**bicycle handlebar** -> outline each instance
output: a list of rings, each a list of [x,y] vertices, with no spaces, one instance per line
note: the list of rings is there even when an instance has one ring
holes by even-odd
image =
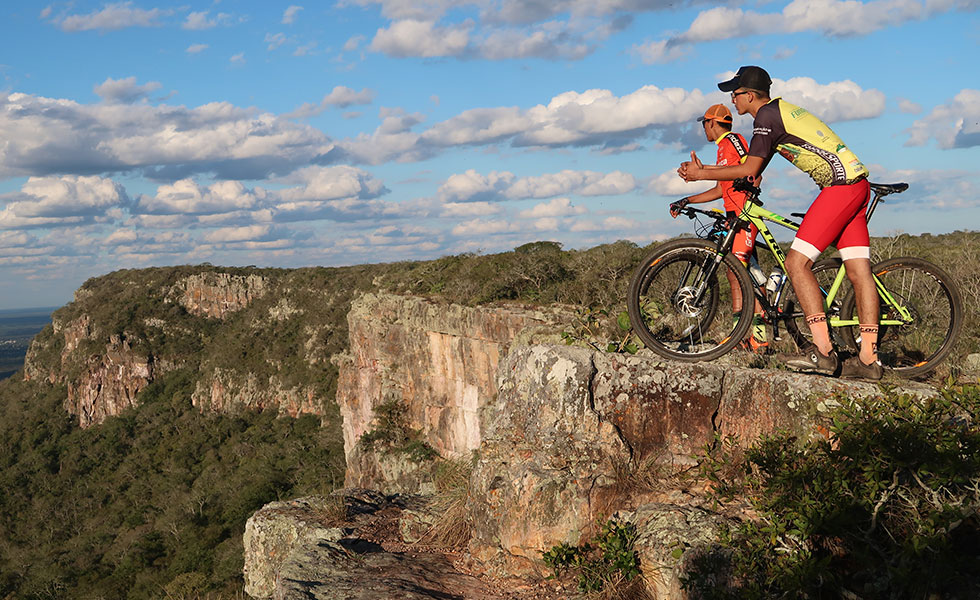
[[[714,227],[725,230],[730,229],[734,227],[740,229],[748,229],[750,224],[736,216],[729,216],[724,212],[716,210],[705,210],[694,208],[688,205],[678,211],[678,215],[683,215],[693,220],[700,214],[715,221]]]

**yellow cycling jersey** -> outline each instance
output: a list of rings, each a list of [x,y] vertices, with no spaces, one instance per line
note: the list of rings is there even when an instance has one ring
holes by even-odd
[[[764,167],[777,152],[811,177],[820,188],[852,183],[868,175],[869,171],[861,161],[825,123],[805,109],[786,102],[780,98],[776,98],[758,110],[755,118],[753,134],[749,155],[764,158]]]

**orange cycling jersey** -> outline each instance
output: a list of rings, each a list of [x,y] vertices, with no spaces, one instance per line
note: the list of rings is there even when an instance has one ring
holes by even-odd
[[[748,145],[742,135],[732,132],[728,132],[716,140],[717,148],[717,154],[716,165],[721,166],[728,166],[740,164],[746,160]],[[721,185],[725,211],[737,212],[741,211],[745,201],[745,194],[733,190],[733,181],[721,181]]]

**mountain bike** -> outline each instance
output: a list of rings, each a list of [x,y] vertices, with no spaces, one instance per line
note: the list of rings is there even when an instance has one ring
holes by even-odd
[[[745,338],[753,322],[754,297],[762,308],[763,318],[773,327],[773,339],[779,340],[784,329],[801,349],[810,339],[805,317],[785,276],[785,255],[765,222],[769,222],[796,231],[801,224],[764,208],[758,188],[740,179],[734,189],[747,193],[743,211],[732,217],[721,211],[685,207],[679,212],[697,222],[696,238],[681,238],[664,243],[644,259],[631,280],[627,301],[630,322],[638,337],[649,349],[666,358],[688,362],[713,360],[729,352]],[[952,278],[943,269],[918,257],[889,258],[871,267],[880,301],[878,355],[883,367],[908,378],[924,374],[935,368],[950,353],[962,326],[963,312],[960,294]],[[855,296],[848,282],[843,261],[835,258],[816,261],[812,267],[824,297],[824,307],[834,343],[852,354],[858,350],[860,338]],[[754,256],[748,269],[730,252],[736,233],[754,224],[758,229],[757,250],[768,250],[776,264],[769,278],[762,273]],[[869,220],[884,197],[907,190],[909,184],[871,184],[874,198],[869,204],[866,215]],[[732,297],[741,293],[741,310],[732,311]],[[726,269],[734,275],[735,286],[726,275]],[[791,213],[793,217],[802,218],[802,213]]]

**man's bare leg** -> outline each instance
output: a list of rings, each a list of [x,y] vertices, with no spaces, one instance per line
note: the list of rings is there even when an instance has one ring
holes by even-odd
[[[870,260],[862,258],[856,258],[845,261],[845,269],[855,293],[859,321],[862,330],[861,335],[860,359],[865,364],[871,364],[877,360],[877,326],[879,322],[879,298],[872,274]]]
[[[822,294],[816,278],[811,269],[814,262],[798,251],[791,249],[788,253],[785,263],[790,280],[799,303],[807,319],[807,324],[810,329],[814,343],[821,354],[828,355],[833,349],[826,320]],[[870,265],[868,271],[870,275]]]

